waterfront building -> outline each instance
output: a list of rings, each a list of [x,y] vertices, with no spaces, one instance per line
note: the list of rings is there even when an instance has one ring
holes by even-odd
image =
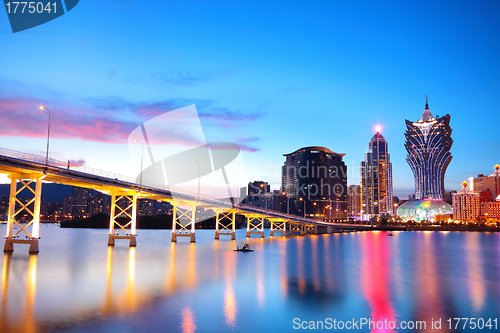
[[[483,215],[487,218],[489,218],[500,219],[500,198],[498,201],[490,202],[485,202],[481,203],[481,215]]]
[[[410,197],[411,200],[404,203],[397,208],[397,214],[405,221],[434,221],[437,216],[452,214],[452,208],[449,203],[442,200],[445,194],[444,185],[444,178],[446,170],[452,158],[450,151],[453,141],[451,138],[450,115],[448,114],[442,117],[435,117],[429,109],[427,95],[425,109],[421,116],[421,119],[416,122],[405,120],[407,129],[405,133],[406,140],[405,145],[408,154],[406,160],[412,170],[414,176],[415,190],[415,195]]]
[[[261,181],[256,181],[248,183],[248,195],[256,195],[260,194],[269,193],[270,191],[270,186],[267,182]]]
[[[480,194],[472,191],[467,187],[468,183],[464,181],[462,184],[463,186],[462,190],[458,192],[453,195],[453,217],[455,220],[466,221],[474,221],[479,217],[480,213]]]
[[[157,200],[149,199],[138,199],[137,202],[137,216],[154,216],[158,214],[158,204]]]
[[[111,202],[111,198],[109,195],[93,190],[89,198],[88,203],[88,208],[89,216],[91,216],[95,215],[99,213],[106,214],[110,214]]]
[[[408,153],[406,160],[413,172],[415,184],[415,196],[417,200],[428,199],[443,199],[444,185],[444,178],[446,170],[452,158],[450,151],[453,141],[451,138],[450,115],[448,114],[439,118],[434,117],[428,106],[428,101],[426,95],[426,104],[420,120],[416,122],[406,120],[406,125],[407,129],[405,133],[406,138],[405,147]]]
[[[441,200],[435,199],[426,199],[422,200],[411,200],[407,201],[400,205],[397,209],[397,215],[401,217],[402,221],[407,222],[411,221],[420,222],[427,221],[431,222],[435,221],[436,217],[444,215],[451,215],[452,210],[452,206],[445,202]]]
[[[494,168],[495,171],[489,176],[484,176],[483,174],[479,174],[477,178],[473,178],[472,183],[473,190],[477,192],[487,191],[487,190],[491,191],[491,198],[494,199],[498,198],[500,195],[500,165],[496,164]]]
[[[338,154],[325,147],[314,146],[301,148],[289,154],[284,154],[286,160],[282,168],[282,189],[286,194],[293,206],[290,212],[299,215],[322,220],[343,219],[347,218],[347,168],[343,160],[344,154]]]
[[[348,207],[347,212],[349,217],[360,217],[361,215],[361,186],[359,185],[351,185],[348,187],[347,194],[347,201],[348,199],[347,205]]]
[[[369,151],[365,155],[365,160],[361,162],[360,166],[361,192],[361,204],[363,208],[363,214],[370,216],[382,214],[393,214],[393,196],[392,173],[392,165],[388,151],[388,144],[386,140],[380,133],[380,127],[377,126],[377,131],[370,141],[369,146]]]
[[[167,201],[161,201],[158,206],[158,215],[172,215],[173,213],[173,207],[171,203]]]
[[[73,186],[72,190],[71,201],[71,217],[76,218],[89,217],[89,212],[88,208],[89,200],[92,190],[85,188]]]

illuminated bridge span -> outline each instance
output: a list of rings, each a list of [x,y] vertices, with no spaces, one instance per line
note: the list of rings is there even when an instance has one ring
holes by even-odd
[[[7,174],[11,181],[7,228],[5,239],[4,251],[13,251],[15,243],[30,244],[29,252],[38,252],[42,180],[98,190],[111,196],[111,206],[108,245],[115,245],[115,239],[128,239],[130,246],[136,246],[136,221],[137,199],[144,198],[170,202],[173,206],[172,241],[176,242],[178,237],[189,237],[191,242],[195,242],[195,221],[196,207],[210,208],[216,212],[216,221],[215,240],[222,235],[228,235],[235,240],[235,214],[244,215],[247,221],[247,238],[256,233],[264,238],[264,219],[270,220],[271,226],[271,236],[278,234],[286,237],[288,228],[288,235],[301,235],[320,232],[331,233],[336,229],[367,230],[370,226],[363,225],[348,225],[324,222],[241,204],[235,205],[231,203],[179,192],[156,185],[145,184],[137,185],[134,178],[83,167],[69,169],[64,167],[65,163],[51,159],[45,164],[45,158],[38,156],[0,148],[0,173]],[[27,211],[31,216],[31,221],[25,225],[21,225],[16,219],[17,214]],[[24,203],[17,196],[27,189],[33,194],[32,199]],[[130,218],[129,222],[122,224],[115,219],[124,215]],[[119,200],[128,200],[128,206],[124,208],[117,204]],[[15,233],[14,225],[19,228]]]

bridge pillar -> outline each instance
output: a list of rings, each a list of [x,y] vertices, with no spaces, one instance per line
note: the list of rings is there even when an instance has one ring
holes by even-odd
[[[172,202],[174,208],[173,212],[172,235],[172,242],[176,242],[178,237],[190,237],[190,242],[195,242],[195,219],[196,205],[189,205],[187,209],[181,209],[180,205]],[[181,223],[183,219],[189,221],[185,224]]]
[[[41,174],[12,174],[8,176],[11,180],[7,228],[5,237],[4,252],[13,252],[15,243],[26,244],[30,244],[29,253],[39,253],[39,234],[40,212],[42,180],[46,175]],[[23,211],[30,216],[30,220],[24,227],[16,220],[16,216]],[[33,194],[33,198],[23,203],[17,196],[25,189],[27,189]],[[25,239],[19,239],[20,233],[24,233]],[[35,191],[29,186],[34,182],[35,184]],[[18,231],[14,233],[14,225],[18,227]],[[17,188],[18,180],[21,185],[19,191]],[[31,233],[26,229],[31,225]],[[16,205],[20,208],[16,210]]]
[[[235,211],[229,211],[227,212],[217,212],[216,215],[216,228],[215,239],[219,239],[220,234],[221,235],[229,235],[231,236],[231,240],[235,240],[236,239],[235,234],[235,215],[236,215]],[[223,220],[228,220],[231,222],[228,224],[224,224],[220,222]]]
[[[283,235],[281,236],[286,236],[286,219],[276,218],[272,218],[270,219],[271,223],[271,229],[270,236],[274,236],[276,233],[280,233]]]
[[[138,193],[132,192],[133,193],[125,192],[111,192],[111,201],[110,224],[108,245],[115,245],[115,239],[129,239],[129,246],[137,246],[136,240],[137,232],[136,234],[137,211],[137,199]],[[119,217],[131,218],[130,220],[124,224],[116,220]],[[120,228],[115,231],[115,225]],[[118,234],[122,231],[124,231],[124,235]],[[129,227],[130,231],[126,229]],[[121,206],[119,203],[121,200]]]
[[[304,235],[304,223],[290,221],[289,224],[289,235],[291,236],[298,233],[298,235]]]
[[[260,216],[252,215],[248,215],[247,217],[246,215],[247,221],[247,230],[246,237],[250,237],[252,233],[253,234],[260,234],[261,238],[264,238],[264,218]]]
[[[305,233],[308,234],[318,234],[317,227],[316,225],[306,225],[305,229]]]

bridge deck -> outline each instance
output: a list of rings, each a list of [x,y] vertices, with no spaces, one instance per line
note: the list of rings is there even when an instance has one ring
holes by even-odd
[[[44,181],[47,181],[69,185],[93,189],[107,193],[115,191],[122,191],[129,194],[140,192],[139,198],[149,198],[164,201],[174,201],[179,205],[200,205],[210,208],[220,208],[229,211],[234,211],[241,214],[255,214],[265,218],[271,218],[284,219],[289,221],[319,226],[326,226],[350,228],[363,230],[371,226],[363,225],[348,225],[340,223],[325,222],[288,214],[241,204],[237,205],[218,200],[172,191],[167,188],[155,187],[137,184],[132,182],[79,171],[55,166],[47,165],[38,162],[28,161],[14,157],[0,154],[0,173],[7,174],[33,174],[44,175]],[[0,153],[4,153],[5,149],[4,148]],[[120,177],[123,178],[128,178],[132,179],[132,177]]]

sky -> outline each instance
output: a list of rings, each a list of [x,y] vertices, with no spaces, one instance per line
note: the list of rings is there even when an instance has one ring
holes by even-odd
[[[81,0],[75,8],[55,20],[22,32],[12,33],[6,11],[0,11],[0,147],[45,156],[48,114],[37,107],[42,104],[51,110],[50,156],[63,161],[70,160],[88,167],[134,176],[140,163],[129,158],[128,137],[134,128],[162,113],[193,104],[197,107],[206,140],[233,142],[241,146],[247,181],[260,180],[270,182],[272,189],[279,189],[284,155],[305,146],[323,146],[343,155],[348,169],[348,185],[359,184],[359,163],[364,157],[376,125],[382,126],[382,134],[387,139],[393,165],[394,194],[404,198],[414,192],[413,176],[405,158],[405,118],[416,122],[424,111],[425,95],[429,95],[429,107],[435,116],[451,115],[453,157],[445,177],[445,190],[461,189],[460,182],[480,173],[489,174],[500,160],[498,144],[498,127],[500,75],[500,3],[496,1],[327,1],[307,2],[285,1],[114,1]]]

